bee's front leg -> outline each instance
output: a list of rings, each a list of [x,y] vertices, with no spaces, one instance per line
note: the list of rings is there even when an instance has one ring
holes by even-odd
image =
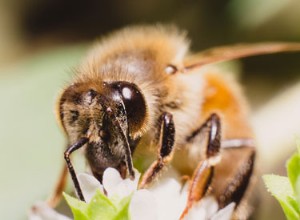
[[[80,185],[78,180],[73,166],[71,162],[70,157],[71,153],[75,151],[85,145],[88,141],[88,139],[86,138],[82,138],[74,144],[68,147],[65,152],[64,154],[64,158],[65,158],[68,169],[72,179],[78,196],[81,201],[85,201]]]
[[[144,174],[141,181],[139,185],[139,188],[144,188],[154,180],[165,165],[169,163],[171,161],[175,138],[175,129],[172,115],[169,113],[163,113],[161,117],[161,121],[159,129],[159,139],[160,139],[159,143],[161,144],[158,157],[156,161],[154,161]]]
[[[210,186],[214,172],[214,166],[219,162],[220,158],[220,151],[221,141],[220,143],[221,135],[221,130],[220,119],[217,114],[212,114],[207,120],[197,131],[192,134],[193,137],[190,138],[190,141],[195,137],[200,134],[203,130],[203,128],[208,128],[208,139],[206,151],[206,158],[200,162],[195,170],[191,179],[188,194],[188,198],[187,202],[186,207],[181,216],[180,219],[184,219],[189,210],[193,205],[196,202],[202,199],[206,193],[209,186]]]

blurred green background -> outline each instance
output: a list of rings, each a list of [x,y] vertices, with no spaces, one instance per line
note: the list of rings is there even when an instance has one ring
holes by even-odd
[[[54,111],[55,100],[60,90],[72,76],[71,70],[85,53],[90,43],[104,34],[116,29],[132,24],[172,23],[188,31],[188,35],[192,42],[192,50],[197,51],[214,46],[243,42],[280,41],[300,41],[300,1],[292,0],[263,0],[222,0],[199,1],[157,0],[118,0],[104,1],[90,0],[86,1],[70,0],[35,0],[12,1],[0,0],[0,173],[0,219],[26,219],[26,212],[35,201],[46,199],[50,192],[58,176],[63,160],[64,138],[56,122]],[[253,110],[254,127],[262,128],[259,123],[271,125],[258,135],[263,144],[264,133],[271,135],[271,139],[276,137],[275,132],[286,135],[280,139],[281,146],[274,148],[264,144],[261,159],[257,166],[261,172],[275,172],[284,175],[284,161],[293,149],[294,133],[300,135],[300,117],[295,117],[289,114],[290,108],[294,110],[300,105],[300,93],[297,89],[300,81],[300,53],[294,53],[247,58],[235,63],[241,73],[240,78]],[[264,190],[256,186],[255,191],[262,196],[260,206],[255,208],[255,219],[284,219],[278,204]],[[284,128],[282,123],[276,123],[279,117],[288,125]],[[295,88],[294,96],[289,95],[290,88]],[[268,116],[276,113],[274,121]],[[291,97],[289,104],[284,103]],[[261,182],[259,174],[256,179]],[[284,137],[288,140],[281,141]],[[273,151],[278,153],[274,156]]]

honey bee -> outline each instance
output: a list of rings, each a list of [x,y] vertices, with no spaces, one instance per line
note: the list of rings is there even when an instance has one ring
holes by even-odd
[[[57,102],[57,112],[58,120],[67,136],[68,144],[64,154],[66,163],[54,193],[49,203],[53,205],[57,202],[65,185],[68,171],[73,180],[78,197],[84,202],[84,197],[69,155],[80,148],[85,148],[85,156],[94,176],[101,182],[104,170],[109,167],[116,168],[122,177],[134,178],[133,159],[138,155],[154,155],[157,151],[157,157],[144,173],[139,184],[139,188],[145,188],[157,178],[165,166],[172,165],[179,173],[190,177],[190,185],[187,205],[181,217],[182,219],[194,204],[208,194],[213,195],[221,208],[234,201],[237,206],[237,214],[241,203],[244,199],[253,171],[255,159],[255,147],[252,130],[248,120],[248,108],[240,87],[236,81],[208,66],[210,64],[255,55],[300,50],[300,43],[279,43],[243,44],[216,48],[194,54],[189,53],[189,42],[184,33],[173,27],[153,26],[129,27],[116,32],[103,39],[93,47],[85,60],[79,65],[72,83],[64,89]]]

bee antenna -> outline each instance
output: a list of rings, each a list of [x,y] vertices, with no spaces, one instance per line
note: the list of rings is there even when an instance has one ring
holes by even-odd
[[[265,43],[247,44],[239,44],[213,48],[206,50],[194,55],[187,60],[184,64],[184,71],[190,71],[201,67],[205,65],[226,61],[252,56],[267,54],[271,54],[285,52],[291,52],[300,51],[300,43],[273,42],[263,42]]]

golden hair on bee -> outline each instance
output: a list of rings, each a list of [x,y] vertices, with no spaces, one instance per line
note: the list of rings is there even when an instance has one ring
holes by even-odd
[[[127,176],[134,179],[133,164],[135,155],[146,155],[158,153],[157,158],[143,174],[138,188],[148,187],[159,175],[164,167],[171,163],[180,174],[190,176],[190,185],[187,205],[181,217],[183,219],[193,204],[207,195],[213,195],[221,208],[232,202],[236,202],[237,213],[242,202],[253,172],[255,152],[252,130],[248,120],[248,108],[238,83],[213,68],[205,65],[255,55],[300,50],[300,43],[277,43],[243,44],[212,49],[194,54],[189,53],[189,41],[184,33],[173,27],[153,26],[140,26],[127,28],[113,33],[103,38],[94,46],[76,70],[76,74],[71,84],[65,88],[58,101],[57,113],[68,139],[68,146],[64,154],[66,163],[53,196],[48,202],[53,205],[56,203],[64,186],[68,168],[79,198],[85,201],[70,158],[70,154],[85,145],[85,155],[95,177],[101,182],[104,170],[109,167],[117,168],[123,178]]]

